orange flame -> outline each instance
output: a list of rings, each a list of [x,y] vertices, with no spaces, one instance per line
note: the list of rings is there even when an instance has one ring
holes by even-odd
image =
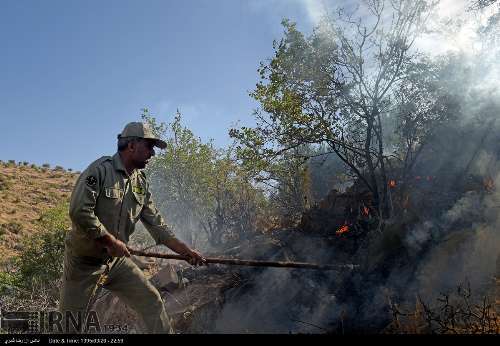
[[[366,216],[370,215],[369,214],[369,208],[365,206],[363,208],[363,214]]]
[[[484,187],[487,192],[491,192],[495,190],[495,185],[494,180],[490,177],[488,177],[484,179],[483,182]]]
[[[337,235],[344,234],[342,233],[347,233],[349,230],[349,226],[345,224],[339,228],[336,232]]]
[[[389,187],[391,188],[395,188],[396,186],[396,181],[394,180],[390,180],[389,183]]]

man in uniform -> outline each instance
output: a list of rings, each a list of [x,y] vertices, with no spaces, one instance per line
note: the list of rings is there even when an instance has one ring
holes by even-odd
[[[159,213],[154,204],[146,177],[142,170],[154,154],[154,147],[165,148],[167,144],[155,136],[147,124],[140,122],[128,123],[118,138],[118,151],[113,157],[105,156],[95,161],[82,173],[76,183],[71,197],[69,214],[72,222],[72,228],[65,239],[65,256],[59,310],[65,317],[68,310],[74,316],[85,314],[99,278],[107,278],[101,285],[111,291],[137,312],[144,322],[148,333],[167,333],[172,331],[160,294],[131,259],[126,245],[130,236],[134,231],[135,224],[140,220],[157,243],[165,245],[179,254],[186,256],[192,265],[200,265],[205,263],[203,256],[176,238]]]

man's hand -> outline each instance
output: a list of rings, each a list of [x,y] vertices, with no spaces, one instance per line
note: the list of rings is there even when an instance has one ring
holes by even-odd
[[[187,262],[195,266],[207,265],[206,260],[198,251],[191,249],[188,248],[189,251],[184,252],[186,253],[180,253],[183,255],[189,258],[189,260]]]
[[[197,251],[188,247],[188,246],[176,238],[172,238],[168,240],[163,244],[165,245],[175,252],[188,258],[187,262],[195,266],[207,265],[206,259]]]
[[[99,244],[103,246],[111,257],[124,257],[122,256],[130,257],[130,254],[125,244],[121,241],[117,239],[113,236],[109,234],[102,237],[95,239]]]

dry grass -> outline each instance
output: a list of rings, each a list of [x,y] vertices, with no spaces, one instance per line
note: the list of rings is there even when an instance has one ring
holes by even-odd
[[[72,187],[77,178],[76,174],[60,170],[55,174],[50,170],[42,170],[35,166],[7,165],[3,163],[0,167],[0,197],[2,201],[2,208],[0,208],[0,258],[0,265],[13,256],[18,254],[20,239],[36,231],[35,225],[41,214],[48,209],[56,206],[69,199]]]
[[[385,330],[386,333],[406,334],[500,334],[500,306],[498,298],[498,290],[500,286],[500,281],[497,277],[496,282],[497,289],[493,298],[485,296],[481,298],[473,298],[469,285],[460,285],[455,293],[449,294],[441,294],[437,301],[431,304],[427,303],[420,297],[417,298],[415,309],[411,312],[404,312],[397,304],[391,303],[390,307],[393,317],[393,321]]]

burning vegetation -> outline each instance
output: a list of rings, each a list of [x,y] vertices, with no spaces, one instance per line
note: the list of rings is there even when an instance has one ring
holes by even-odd
[[[142,116],[169,145],[147,165],[156,203],[179,237],[208,256],[267,261],[303,262],[352,266],[334,271],[214,265],[197,269],[159,259],[146,264],[136,259],[160,290],[178,332],[215,333],[499,333],[500,219],[500,193],[499,130],[500,98],[498,80],[490,76],[498,72],[499,2],[472,2],[463,16],[488,12],[488,19],[475,27],[476,39],[483,43],[477,50],[431,54],[425,50],[424,34],[432,29],[447,37],[441,22],[431,20],[438,9],[432,0],[361,1],[358,11],[351,8],[328,12],[308,37],[290,21],[283,20],[284,37],[274,44],[274,57],[259,68],[260,80],[251,95],[258,103],[255,126],[230,129],[234,144],[227,149],[215,149],[212,143],[204,143],[182,124],[181,113],[169,124],[160,123],[145,109]],[[115,323],[122,320],[140,332],[140,322],[115,296],[100,297],[106,319]],[[132,236],[132,245],[143,250],[154,245],[141,229]],[[465,25],[453,20],[446,25]]]
[[[176,324],[186,331],[206,332],[405,333],[498,333],[498,288],[500,236],[498,232],[500,195],[494,187],[500,178],[498,129],[499,106],[498,81],[490,81],[487,71],[498,71],[496,38],[498,11],[477,28],[477,39],[494,41],[478,53],[448,52],[438,55],[426,54],[418,45],[437,7],[429,1],[363,1],[364,11],[347,10],[328,13],[310,36],[305,36],[291,21],[283,20],[284,38],[274,44],[275,56],[259,69],[261,79],[251,96],[261,105],[255,112],[256,126],[230,129],[236,144],[223,154],[215,153],[202,162],[213,178],[211,185],[191,173],[188,150],[182,157],[178,139],[186,138],[179,123],[170,127],[172,150],[157,158],[151,173],[165,212],[191,243],[209,252],[242,258],[334,264],[355,264],[355,269],[332,272],[254,268],[213,267],[200,270],[183,270],[192,285],[192,296],[182,304],[190,305],[189,317],[178,315]],[[220,290],[210,303],[195,302],[203,281],[217,280]],[[466,291],[460,288],[458,300],[451,296],[465,282],[470,283]],[[166,202],[173,196],[182,196],[182,203]],[[192,186],[193,195],[181,193]],[[183,293],[167,293],[174,295],[179,302]],[[354,20],[359,13],[371,13]],[[183,189],[174,190],[179,181]],[[145,117],[155,125],[154,117]]]

